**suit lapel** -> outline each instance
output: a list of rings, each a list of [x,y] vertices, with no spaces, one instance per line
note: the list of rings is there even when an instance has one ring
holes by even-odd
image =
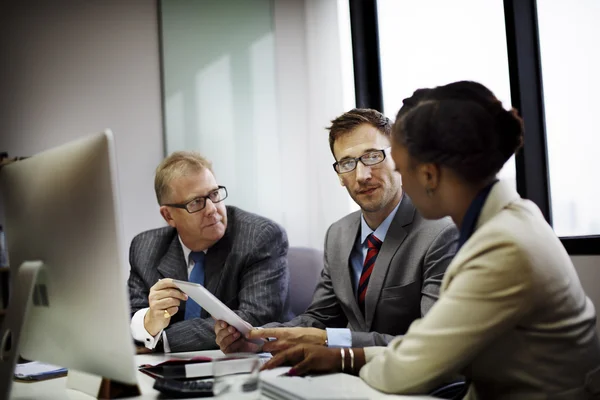
[[[520,199],[519,195],[513,187],[505,181],[498,181],[492,188],[484,205],[481,210],[480,215],[476,224],[476,230],[510,204]]]
[[[186,281],[188,280],[187,267],[187,261],[184,259],[183,250],[179,241],[177,233],[175,234],[171,242],[167,251],[160,261],[157,268],[158,272],[162,275],[163,278],[171,278]]]
[[[351,278],[351,262],[350,257],[356,241],[360,226],[360,212],[355,212],[355,218],[351,220],[346,230],[348,237],[341,241],[340,252],[338,256],[341,257],[340,262],[333,263],[333,265],[339,265],[343,270],[336,273],[330,273],[334,280],[336,275],[341,277],[341,281],[338,287],[338,292],[341,298],[349,305],[352,310],[352,315],[356,316],[356,321],[350,321],[349,315],[349,322],[354,325],[364,326],[364,318],[358,305],[356,297],[353,290],[353,284]]]
[[[226,231],[223,237],[208,250],[206,255],[204,269],[205,267],[205,277],[204,286],[206,289],[217,297],[220,297],[221,284],[227,258],[231,251],[232,246],[231,241],[231,237],[236,225],[235,212],[235,207],[227,207],[227,215],[228,221]],[[204,317],[209,316],[208,315],[203,308],[202,315]]]
[[[208,249],[205,260],[205,282],[204,286],[213,294],[217,295],[217,291],[220,285],[225,263],[228,255],[231,249],[229,235],[226,233],[214,246]]]
[[[409,197],[404,194],[400,205],[393,220],[389,227],[375,263],[369,282],[365,299],[365,315],[366,331],[370,330],[372,323],[375,309],[393,257],[396,253],[407,236],[407,232],[404,227],[411,224],[414,218],[415,210]]]

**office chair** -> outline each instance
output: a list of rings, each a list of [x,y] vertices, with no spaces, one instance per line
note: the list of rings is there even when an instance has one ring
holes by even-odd
[[[436,398],[454,400],[459,400],[464,398],[467,393],[470,383],[461,378],[453,382],[439,387],[429,393],[429,395]]]
[[[304,247],[290,247],[288,253],[288,265],[290,273],[290,291],[291,309],[295,317],[296,316],[303,313],[307,308],[311,301],[323,267],[323,252],[316,249]]]

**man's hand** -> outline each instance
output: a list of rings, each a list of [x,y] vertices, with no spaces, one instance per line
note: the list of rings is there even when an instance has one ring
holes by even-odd
[[[149,309],[144,318],[144,327],[150,335],[155,336],[162,330],[168,326],[170,322],[171,316],[178,312],[180,301],[186,301],[188,297],[186,294],[180,291],[170,278],[159,280],[155,285],[151,287],[149,295]]]
[[[261,350],[261,346],[257,344],[248,341],[237,329],[232,326],[228,325],[225,321],[217,320],[215,324],[214,329],[216,336],[216,342],[222,352],[226,353],[226,354],[238,352],[246,352],[255,353]]]
[[[329,348],[322,346],[301,344],[288,349],[277,354],[262,366],[261,370],[271,369],[283,365],[289,365],[292,367],[287,374],[291,376],[302,376],[308,373],[313,373],[317,372],[321,373],[338,372],[342,371],[340,349],[336,348]]]
[[[327,338],[327,334],[325,330],[315,328],[297,327],[291,328],[276,328],[254,329],[248,335],[248,339],[261,339],[274,338],[277,340],[266,342],[263,346],[263,351],[268,352],[276,353],[294,346],[298,344],[310,344],[324,346],[325,342]]]

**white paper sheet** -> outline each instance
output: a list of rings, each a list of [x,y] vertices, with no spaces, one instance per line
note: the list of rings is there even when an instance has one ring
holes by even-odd
[[[173,280],[173,283],[181,290],[194,300],[216,320],[222,320],[226,322],[237,329],[241,334],[246,335],[253,327],[236,314],[228,307],[201,285],[189,282],[177,280]]]

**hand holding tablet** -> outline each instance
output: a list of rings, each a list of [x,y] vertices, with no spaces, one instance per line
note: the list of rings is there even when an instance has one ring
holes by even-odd
[[[253,329],[252,325],[245,321],[205,288],[201,285],[194,283],[172,279],[173,283],[182,291],[194,300],[216,320],[222,320],[226,322],[237,329],[242,335],[246,335]]]

